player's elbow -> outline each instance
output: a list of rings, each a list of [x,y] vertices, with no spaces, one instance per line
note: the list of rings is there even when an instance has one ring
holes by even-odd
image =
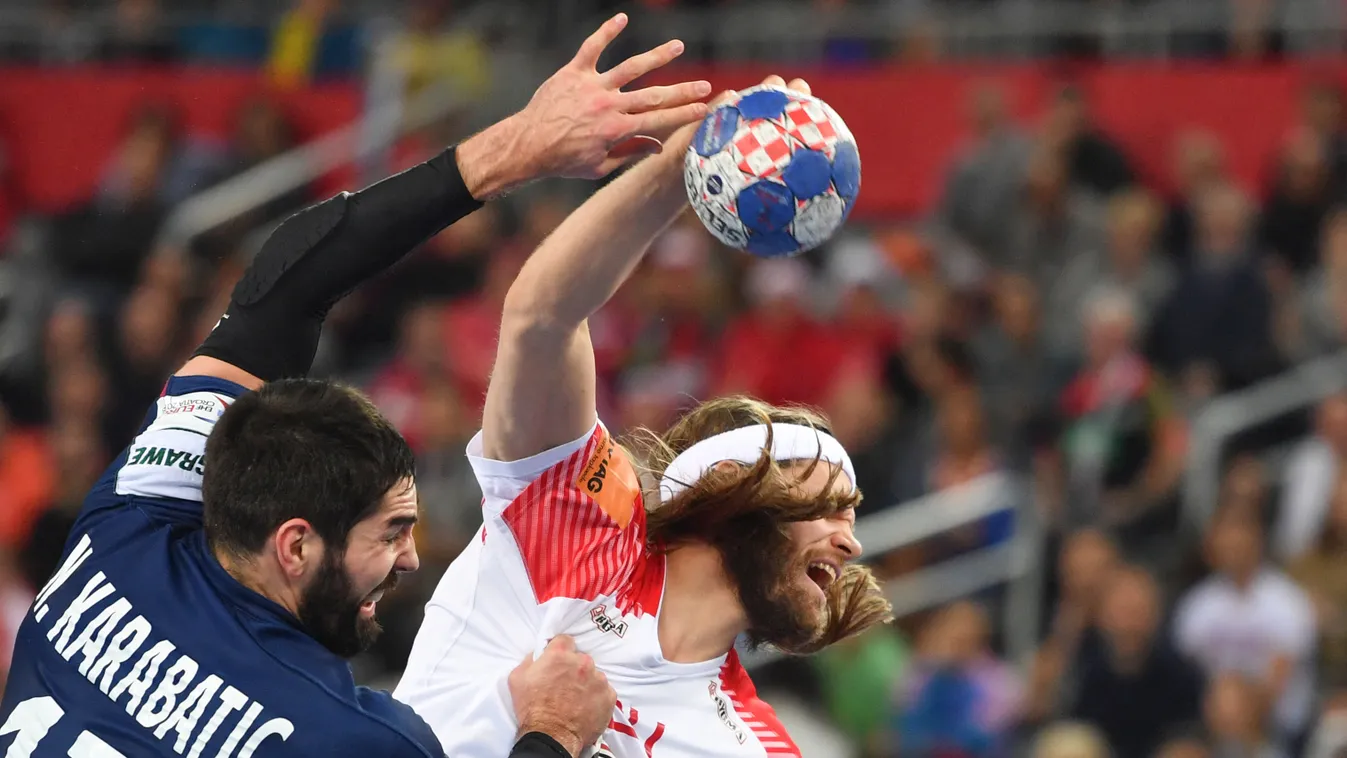
[[[570,313],[563,299],[555,293],[517,281],[507,294],[503,304],[501,327],[502,340],[508,336],[518,339],[526,339],[537,336],[554,338],[575,331],[584,321],[586,314]]]

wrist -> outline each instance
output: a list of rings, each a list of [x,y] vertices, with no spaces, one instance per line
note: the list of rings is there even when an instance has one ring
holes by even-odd
[[[456,159],[460,174],[472,197],[482,202],[499,197],[537,177],[530,174],[520,157],[518,148],[523,132],[516,116],[510,116],[467,139],[456,148]]]
[[[579,756],[582,750],[587,746],[581,738],[571,729],[560,723],[551,723],[540,720],[532,720],[521,723],[518,733],[520,740],[532,733],[549,739],[571,756]]]
[[[579,749],[572,750],[558,741],[552,735],[538,731],[528,731],[521,734],[515,745],[515,752],[520,752],[521,748],[538,748],[525,753],[530,756],[540,756],[546,754],[555,758],[579,758]]]

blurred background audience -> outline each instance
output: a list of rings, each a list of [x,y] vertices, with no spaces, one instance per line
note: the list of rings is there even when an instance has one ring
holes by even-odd
[[[559,4],[511,0],[296,0],[282,4],[139,0],[12,0],[0,26],[0,683],[15,629],[55,564],[84,495],[129,440],[166,378],[215,323],[250,256],[278,221],[307,204],[410,166],[519,106],[607,12],[629,10],[634,19],[610,58],[680,36],[689,66],[724,87],[747,87],[770,69],[806,73],[858,134],[867,174],[853,219],[834,240],[798,259],[760,260],[720,247],[690,212],[668,229],[611,303],[591,320],[602,416],[613,429],[663,428],[694,402],[731,391],[822,408],[853,455],[864,494],[857,531],[898,610],[898,620],[804,662],[757,651],[746,660],[809,758],[1337,758],[1347,746],[1347,376],[1347,17],[1340,4],[1305,0],[781,0],[578,0]],[[479,491],[462,452],[478,425],[503,296],[528,254],[596,184],[562,181],[521,190],[457,223],[333,310],[313,371],[364,388],[414,448],[425,515],[417,530],[424,569],[383,603],[384,639],[354,664],[361,680],[386,685],[398,676],[434,583],[479,527]]]

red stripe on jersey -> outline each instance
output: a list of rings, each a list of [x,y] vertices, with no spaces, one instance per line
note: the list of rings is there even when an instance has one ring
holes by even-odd
[[[658,611],[662,598],[664,586],[666,565],[665,556],[661,553],[648,554],[639,562],[629,582],[617,596],[614,604],[622,614],[647,615],[655,615]]]
[[[645,548],[645,515],[639,492],[634,493],[630,521],[624,529],[583,486],[580,479],[598,455],[605,455],[610,441],[601,425],[583,448],[542,474],[508,505],[501,516],[516,539],[538,604],[557,597],[585,600],[626,592],[635,577],[649,572],[636,570],[650,557]]]
[[[736,651],[732,649],[720,673],[720,685],[722,690],[730,699],[737,713],[754,734],[769,756],[788,756],[794,758],[801,758],[800,751],[776,716],[772,708],[757,697],[756,688],[740,661]]]

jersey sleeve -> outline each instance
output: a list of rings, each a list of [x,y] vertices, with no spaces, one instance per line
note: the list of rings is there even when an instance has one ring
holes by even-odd
[[[559,597],[587,600],[619,592],[628,582],[645,549],[645,517],[637,474],[626,453],[599,422],[585,436],[520,461],[504,462],[483,457],[480,431],[469,444],[468,456],[482,491],[485,527],[484,540],[500,539],[509,542],[521,558],[536,602],[540,604]]]
[[[201,525],[201,483],[204,470],[206,441],[216,422],[227,407],[248,389],[219,377],[170,377],[156,403],[149,409],[140,430],[131,443],[112,463],[86,499],[79,521],[86,524],[91,520],[128,507],[137,507],[151,518],[193,526]]]

